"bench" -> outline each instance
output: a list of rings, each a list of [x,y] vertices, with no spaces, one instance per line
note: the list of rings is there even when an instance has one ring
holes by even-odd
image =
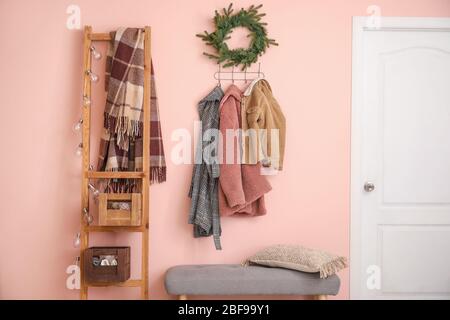
[[[228,264],[206,265],[181,265],[172,267],[167,270],[165,278],[165,286],[168,293],[172,295],[176,295],[181,300],[186,300],[188,296],[197,295],[303,295],[310,296],[316,300],[326,300],[328,295],[337,295],[340,285],[340,280],[338,276],[334,275],[321,280],[318,273],[306,273],[292,270],[251,265],[247,266]]]

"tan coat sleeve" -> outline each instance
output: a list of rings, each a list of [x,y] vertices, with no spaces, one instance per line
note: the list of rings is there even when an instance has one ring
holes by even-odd
[[[260,135],[261,129],[265,128],[265,115],[263,112],[263,96],[254,91],[251,96],[248,97],[246,105],[246,116],[248,128],[245,133],[246,137],[246,159],[248,164],[255,164],[261,160],[261,152]],[[256,87],[254,90],[257,91]]]
[[[273,166],[275,169],[282,170],[283,161],[285,138],[285,118],[278,103],[273,96],[270,87],[266,82],[262,81],[253,90],[252,94],[249,98],[246,108],[247,123],[252,132],[247,133],[249,136],[248,150],[250,163],[255,163],[261,161],[264,166]]]

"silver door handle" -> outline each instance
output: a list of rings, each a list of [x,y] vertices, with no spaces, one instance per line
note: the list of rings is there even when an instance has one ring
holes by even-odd
[[[370,182],[366,182],[364,185],[364,190],[367,192],[371,192],[375,189],[375,185],[374,184]]]

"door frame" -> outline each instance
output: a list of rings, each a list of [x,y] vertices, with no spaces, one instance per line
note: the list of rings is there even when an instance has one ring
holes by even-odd
[[[363,106],[362,102],[363,96],[363,54],[364,34],[368,32],[391,31],[400,31],[404,32],[417,31],[450,31],[450,18],[418,17],[378,17],[379,24],[376,29],[367,27],[369,20],[373,17],[367,17],[355,16],[352,20],[352,86],[351,109],[351,149],[350,210],[350,299],[359,299],[363,298],[360,290],[362,282],[367,280],[362,278],[361,273],[361,211],[362,185],[364,177],[361,171],[362,132]]]

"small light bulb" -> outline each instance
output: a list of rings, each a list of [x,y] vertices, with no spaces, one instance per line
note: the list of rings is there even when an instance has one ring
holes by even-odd
[[[91,82],[98,82],[99,78],[97,75],[90,70],[87,70],[86,73],[90,78]]]
[[[84,95],[83,98],[83,103],[85,106],[89,106],[91,103],[91,101],[87,95]]]
[[[85,222],[89,225],[93,222],[93,217],[90,215],[86,215],[84,218]]]
[[[102,56],[100,52],[96,51],[93,52],[94,59],[99,60],[100,60]]]
[[[100,192],[97,188],[95,188],[90,182],[88,186],[89,188],[92,192],[94,197],[97,198],[99,196]]]
[[[91,81],[94,82],[98,82],[98,76],[96,74],[92,73],[91,72],[90,77]]]
[[[83,152],[83,145],[81,142],[77,147],[75,153],[77,156],[81,156]]]
[[[102,56],[101,53],[96,50],[94,46],[91,46],[90,49],[92,54],[94,58],[94,59],[98,60],[101,59]]]
[[[76,248],[78,248],[80,246],[81,240],[80,232],[78,232],[75,237],[73,242],[73,246]]]
[[[84,221],[89,225],[93,222],[93,218],[91,214],[90,216],[88,209],[87,208],[83,208],[84,217]]]
[[[83,121],[81,118],[73,127],[73,130],[76,131],[80,131],[82,127]]]

